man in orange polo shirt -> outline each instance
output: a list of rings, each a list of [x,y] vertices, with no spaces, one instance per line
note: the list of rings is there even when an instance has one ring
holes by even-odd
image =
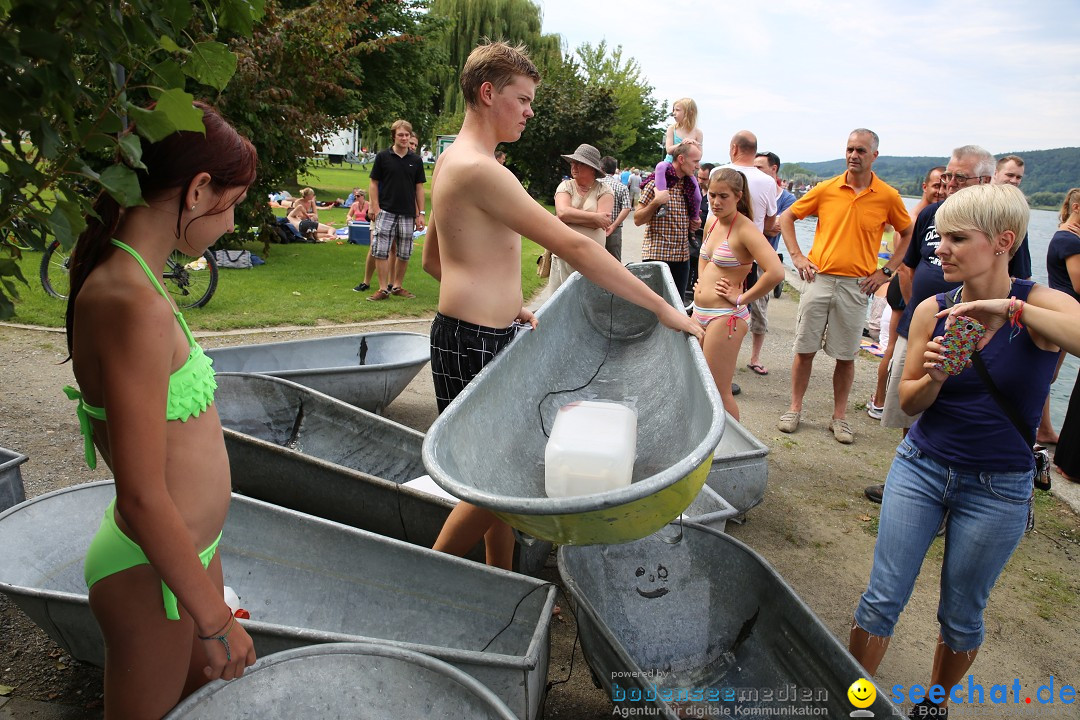
[[[911,221],[899,193],[871,172],[878,153],[878,135],[861,127],[850,134],[846,149],[847,172],[815,186],[780,217],[781,233],[795,268],[807,285],[801,297],[797,319],[790,409],[780,417],[779,430],[794,433],[801,420],[803,397],[808,386],[815,354],[821,349],[836,360],[833,377],[834,406],[830,428],[839,443],[853,443],[854,434],[846,419],[846,409],[854,375],[854,359],[859,349],[869,295],[889,279],[901,261],[911,236]],[[796,239],[795,220],[817,215],[817,228],[809,257],[803,254]],[[890,224],[901,234],[891,258],[883,268],[877,269],[877,256],[885,224]]]

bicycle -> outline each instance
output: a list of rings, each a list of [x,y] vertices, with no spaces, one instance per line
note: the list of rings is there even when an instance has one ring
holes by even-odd
[[[215,292],[218,282],[218,266],[213,252],[207,249],[200,258],[194,259],[175,250],[168,259],[162,278],[162,285],[173,297],[179,309],[199,308],[207,304]],[[42,258],[39,270],[40,281],[47,294],[60,299],[66,299],[70,288],[68,273],[70,254],[55,239],[46,249]]]

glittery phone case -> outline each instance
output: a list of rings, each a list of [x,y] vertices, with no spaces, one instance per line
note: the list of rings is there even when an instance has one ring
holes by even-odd
[[[944,359],[938,366],[951,377],[960,374],[965,368],[972,353],[986,332],[984,326],[975,319],[965,316],[957,316],[954,322],[947,328],[942,342]]]

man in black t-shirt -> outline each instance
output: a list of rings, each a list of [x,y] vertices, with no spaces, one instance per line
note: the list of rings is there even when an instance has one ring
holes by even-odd
[[[393,295],[413,299],[413,294],[403,288],[402,283],[412,251],[414,229],[424,229],[424,185],[426,179],[421,158],[408,150],[413,134],[411,124],[404,120],[396,120],[391,127],[394,139],[393,147],[377,153],[370,176],[369,209],[368,215],[371,222],[371,253],[376,263],[380,281],[387,284],[367,300],[382,301]],[[396,262],[391,256],[392,250],[396,256]]]
[[[899,385],[905,364],[908,331],[912,315],[920,302],[939,293],[952,289],[957,285],[945,281],[940,261],[935,253],[940,241],[935,224],[936,212],[941,202],[924,207],[916,220],[912,236],[900,268],[900,287],[907,303],[895,336],[891,341],[896,343],[889,369],[887,387],[881,421],[883,426],[902,428],[905,432],[914,422],[917,417],[904,414],[899,403]],[[994,157],[980,146],[968,145],[955,149],[941,178],[947,197],[967,186],[990,183],[995,169]],[[1010,274],[1015,269],[1010,263]]]

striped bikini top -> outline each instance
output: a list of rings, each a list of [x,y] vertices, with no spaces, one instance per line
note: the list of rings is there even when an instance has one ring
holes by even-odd
[[[719,267],[739,267],[743,265],[752,265],[753,261],[745,263],[741,262],[731,251],[728,239],[735,224],[738,220],[739,215],[736,213],[736,217],[731,224],[725,237],[716,248],[709,258],[711,262]],[[715,218],[708,234],[710,237],[719,219],[719,218]]]

